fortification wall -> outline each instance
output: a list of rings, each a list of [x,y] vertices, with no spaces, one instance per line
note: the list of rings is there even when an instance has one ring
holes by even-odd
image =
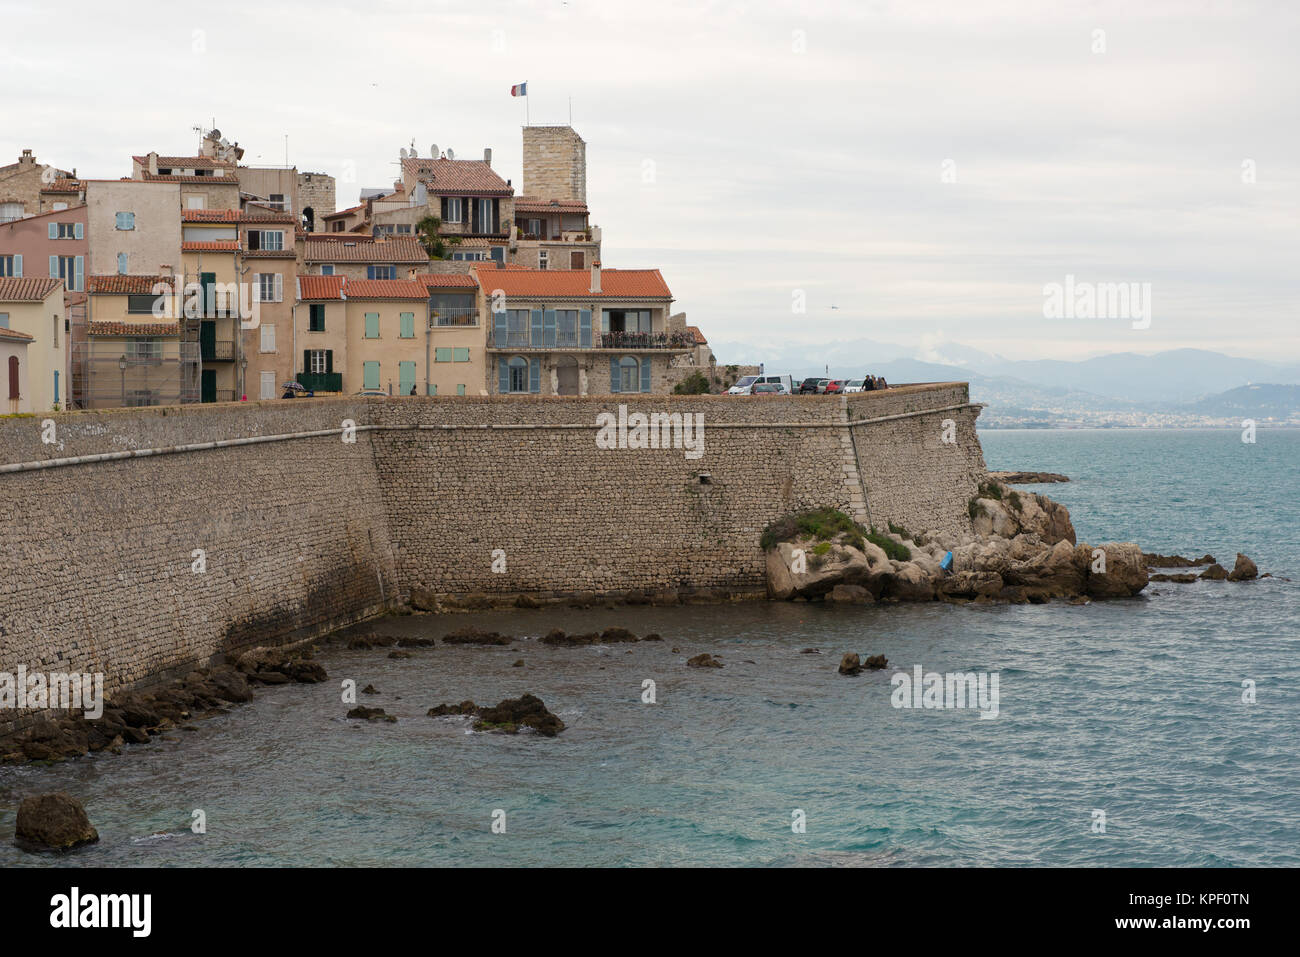
[[[984,469],[965,385],[905,387],[861,396],[745,398],[718,396],[340,398],[68,413],[0,420],[0,670],[103,672],[108,692],[158,679],[239,647],[307,638],[381,611],[419,589],[437,595],[623,593],[670,588],[761,592],[765,584],[758,538],[767,523],[792,510],[830,504],[864,521],[958,534],[969,529],[966,506]],[[596,416],[620,410],[703,415],[703,455],[688,458],[689,448],[600,448]],[[954,422],[956,443],[943,442],[943,420]],[[345,419],[357,426],[353,442],[344,441]],[[200,548],[206,568],[194,571]]]

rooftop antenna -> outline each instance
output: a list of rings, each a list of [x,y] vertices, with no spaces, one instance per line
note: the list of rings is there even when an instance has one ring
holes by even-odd
[[[568,99],[569,105],[569,124],[572,129],[572,98],[570,95]]]

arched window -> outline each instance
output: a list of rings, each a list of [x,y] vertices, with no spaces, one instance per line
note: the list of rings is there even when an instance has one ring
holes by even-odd
[[[19,381],[19,360],[17,356],[10,356],[8,362],[9,399],[16,400],[20,398]]]
[[[620,382],[619,387],[619,392],[640,392],[640,380],[638,359],[631,356],[625,356],[620,360],[619,365]]]
[[[529,373],[528,362],[523,356],[514,356],[509,361],[509,392],[529,392]]]

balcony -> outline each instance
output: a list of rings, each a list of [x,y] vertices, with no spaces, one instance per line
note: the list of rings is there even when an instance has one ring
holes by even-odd
[[[479,325],[479,313],[477,308],[445,308],[439,309],[435,308],[433,315],[433,326],[438,327],[473,327]]]
[[[201,342],[201,359],[205,362],[233,362],[235,358],[233,341]]]
[[[342,373],[298,373],[295,379],[308,390],[315,393],[332,392],[342,392]]]

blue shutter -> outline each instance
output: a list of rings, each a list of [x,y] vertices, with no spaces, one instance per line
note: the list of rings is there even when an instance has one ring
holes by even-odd
[[[590,310],[580,310],[579,315],[580,339],[580,344],[582,348],[591,348],[592,344],[592,314]]]
[[[78,240],[84,239],[84,224],[80,223],[76,223],[74,226],[74,238]]]
[[[557,343],[556,314],[556,310],[544,310],[544,334],[546,347],[551,348],[555,348]]]
[[[611,392],[616,393],[620,392],[620,376],[619,359],[615,356],[610,356],[610,370]]]
[[[77,291],[84,291],[84,256],[76,256],[74,260],[75,284],[73,288]]]
[[[127,253],[119,253],[117,257],[118,270],[118,274],[124,275],[128,272],[127,259]]]
[[[534,357],[529,360],[529,391],[532,393],[539,393],[541,373],[540,366],[540,358]]]
[[[508,362],[505,357],[498,357],[499,386],[499,393],[504,394],[509,393],[509,371]]]
[[[640,372],[640,391],[648,394],[651,390],[651,361],[649,357],[645,357],[641,359]]]
[[[14,265],[14,277],[20,277],[23,275],[23,255],[16,255],[13,257]]]
[[[49,278],[59,278],[59,270],[58,257],[52,254],[49,258]]]
[[[372,280],[376,278],[376,267],[373,265],[367,265],[367,279]]]
[[[493,320],[495,344],[496,348],[506,348],[507,343],[508,321],[508,314],[505,311],[493,313]]]
[[[531,313],[531,328],[530,345],[535,348],[539,348],[543,346],[544,342],[543,327],[543,310],[539,309],[534,309]]]
[[[58,239],[58,225],[51,221],[48,225],[48,237],[50,240],[54,240]]]

